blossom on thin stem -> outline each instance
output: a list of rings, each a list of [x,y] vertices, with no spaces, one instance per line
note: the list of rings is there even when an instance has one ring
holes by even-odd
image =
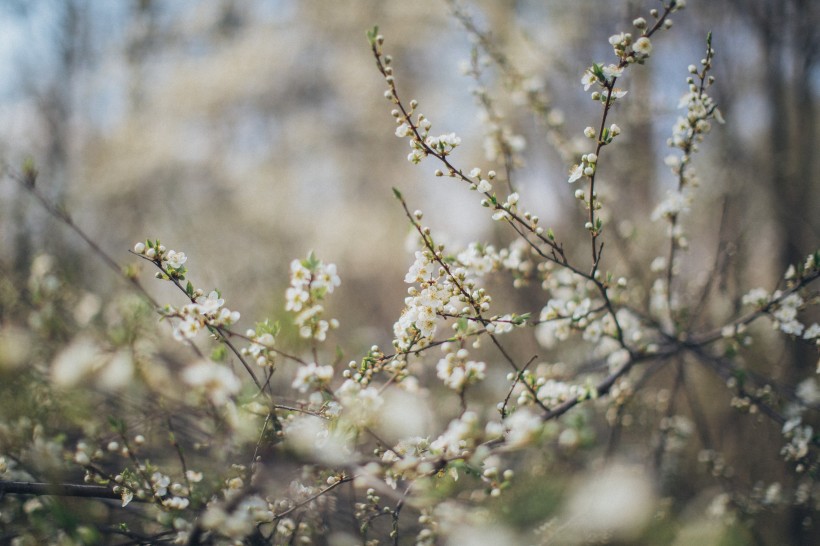
[[[311,252],[305,260],[292,260],[290,267],[290,286],[286,291],[286,310],[297,313],[294,321],[299,329],[299,335],[303,338],[319,341],[325,341],[329,329],[338,327],[338,321],[334,319],[326,320],[321,317],[324,309],[320,302],[324,300],[326,294],[332,293],[341,282],[336,272],[336,264],[326,264],[316,258]]]

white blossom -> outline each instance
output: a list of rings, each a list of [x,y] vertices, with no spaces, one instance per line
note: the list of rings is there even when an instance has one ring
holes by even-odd
[[[228,367],[209,360],[201,360],[187,367],[182,373],[182,379],[191,387],[202,389],[215,405],[220,406],[224,404],[234,395],[238,393],[241,386],[240,381]]]

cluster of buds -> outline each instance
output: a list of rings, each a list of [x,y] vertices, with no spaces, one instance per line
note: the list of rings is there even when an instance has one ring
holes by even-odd
[[[580,164],[576,164],[571,168],[568,183],[572,183],[583,177],[590,177],[594,175],[598,157],[594,152],[582,155]]]
[[[184,280],[186,271],[184,264],[187,260],[185,253],[167,249],[159,240],[152,241],[147,239],[145,243],[141,242],[136,243],[133,248],[133,252],[138,255],[142,256],[158,265],[163,272],[157,274],[157,278]]]

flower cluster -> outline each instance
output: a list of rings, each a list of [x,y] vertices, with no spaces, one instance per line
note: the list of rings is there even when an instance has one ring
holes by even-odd
[[[174,279],[183,280],[186,270],[184,265],[187,261],[187,257],[185,253],[168,249],[157,240],[153,241],[147,239],[145,243],[141,242],[136,243],[133,248],[133,252],[138,255],[142,256],[158,265],[162,271],[161,277],[168,279]]]
[[[549,291],[551,297],[540,313],[538,326],[536,332],[539,342],[546,347],[552,347],[556,342],[568,339],[573,329],[584,330],[602,313],[601,302],[591,297],[595,290],[586,280],[565,270],[559,270],[545,279],[543,288]]]
[[[623,72],[623,66],[611,64],[607,65],[595,63],[586,69],[582,77],[581,82],[587,92],[592,85],[596,86],[595,90],[590,94],[592,100],[600,102],[604,104],[610,104],[614,101],[624,97],[628,92],[614,86],[617,79]],[[585,135],[589,132],[585,130]]]
[[[401,350],[408,350],[414,345],[423,346],[435,337],[439,319],[438,314],[446,312],[454,316],[457,312],[456,306],[450,304],[451,299],[458,294],[458,290],[446,273],[436,262],[428,251],[416,251],[414,261],[404,279],[407,284],[419,283],[419,287],[411,287],[399,320],[395,323],[393,329],[395,338],[394,345]]]
[[[298,368],[296,377],[292,383],[292,387],[303,393],[310,391],[320,390],[327,387],[332,380],[334,371],[332,366],[326,365],[322,366],[315,363],[309,363]]]
[[[443,245],[435,246],[426,228],[420,228],[427,248],[415,252],[415,260],[405,277],[405,283],[420,285],[410,287],[401,315],[393,328],[395,338],[393,344],[399,351],[407,351],[414,347],[424,347],[433,340],[442,317],[462,318],[467,320],[458,321],[453,326],[461,336],[475,332],[481,325],[488,325],[493,323],[480,315],[489,310],[492,299],[485,289],[478,286],[478,278],[499,265],[500,259],[493,248],[474,244],[458,255],[445,257]],[[414,218],[420,218],[422,214],[418,210]],[[520,325],[523,321],[515,318],[515,324]],[[429,248],[436,248],[435,253]],[[507,326],[500,326],[503,331]]]
[[[410,137],[409,144],[412,150],[406,158],[412,163],[417,164],[430,153],[442,157],[449,155],[455,148],[461,144],[461,139],[452,132],[436,136],[430,135],[431,122],[422,114],[418,114],[416,124],[410,121],[411,112],[404,118],[399,110],[392,110],[398,126],[394,134],[399,138]],[[414,100],[411,105],[415,104]]]
[[[575,164],[570,170],[570,175],[568,179],[568,183],[572,183],[584,176],[590,177],[595,173],[595,169],[598,158],[595,153],[591,153],[582,155],[580,164]]]
[[[234,507],[228,507],[226,503],[212,502],[202,517],[202,528],[212,530],[235,541],[239,541],[249,535],[259,524],[274,521],[274,514],[269,503],[257,495],[251,495],[244,498]]]
[[[803,425],[800,416],[787,421],[783,426],[782,431],[784,437],[787,441],[781,451],[786,460],[796,461],[798,462],[805,457],[809,452],[809,446],[813,439],[814,434],[813,427],[809,425]]]
[[[286,310],[296,312],[295,322],[299,329],[300,337],[324,342],[329,329],[338,327],[337,319],[326,320],[320,317],[325,309],[320,302],[324,300],[325,295],[331,293],[341,282],[336,272],[336,264],[325,264],[311,252],[305,260],[292,260],[290,268],[290,286],[286,291]]]
[[[430,443],[430,450],[433,454],[448,457],[462,457],[469,454],[481,440],[483,433],[479,422],[478,415],[474,412],[468,411],[463,413],[460,417],[451,421],[444,433]]]
[[[194,292],[195,300],[179,309],[167,304],[165,311],[166,316],[182,319],[174,327],[173,334],[176,340],[184,341],[192,339],[204,328],[216,328],[227,327],[238,321],[240,317],[240,313],[223,307],[224,301],[217,290],[211,291],[207,296],[198,290]]]
[[[635,62],[642,64],[651,54],[653,47],[651,42],[648,36],[641,36],[633,41],[633,37],[631,33],[621,33],[610,36],[609,41],[613,48],[615,55],[618,56],[622,63],[631,63]],[[646,21],[641,18],[634,20],[633,24],[639,28],[646,28]]]
[[[442,347],[446,354],[444,358],[440,359],[436,367],[438,378],[442,380],[447,387],[457,392],[462,392],[469,385],[485,379],[486,364],[483,362],[478,362],[468,359],[469,354],[467,350],[463,348],[455,350],[452,344],[444,344]]]
[[[256,363],[259,367],[272,367],[275,363],[275,352],[273,348],[275,342],[275,338],[279,330],[279,325],[267,320],[258,324],[255,329],[250,329],[246,331],[246,336],[251,342],[249,346],[242,349],[242,354],[250,356]]]
[[[477,181],[476,183],[471,185],[471,189],[473,189],[486,194],[492,191],[492,185],[490,181],[496,177],[495,171],[488,171],[486,179],[482,177],[482,170],[476,166],[469,172],[469,177]]]
[[[806,302],[800,292],[793,289],[788,291],[778,290],[771,294],[762,288],[754,288],[742,297],[743,305],[750,305],[765,311],[773,320],[772,326],[788,335],[799,337],[820,345],[820,324],[814,323],[807,327],[798,317],[800,310],[804,308]],[[816,253],[808,256],[804,263],[800,264],[799,271],[794,266],[790,266],[784,276],[785,283],[792,285],[802,279],[817,277],[819,272]]]
[[[203,391],[212,403],[216,406],[224,405],[231,397],[239,392],[242,383],[229,368],[221,364],[208,360],[202,360],[186,367],[182,374],[183,381],[190,386]]]
[[[676,222],[678,216],[687,211],[692,199],[690,188],[698,185],[694,172],[688,167],[693,153],[697,151],[699,143],[710,130],[712,119],[723,124],[723,117],[706,90],[714,81],[714,77],[708,74],[712,67],[712,61],[715,52],[711,45],[711,34],[707,39],[707,53],[700,70],[694,65],[689,65],[687,81],[690,90],[680,99],[679,108],[686,108],[686,115],[678,117],[673,128],[673,134],[667,142],[668,146],[682,150],[682,156],[669,155],[664,161],[678,180],[677,188],[673,191],[668,192],[667,196],[656,208],[652,215],[653,221],[664,217],[673,224],[671,236],[681,247],[685,246],[683,235]]]
[[[380,410],[384,404],[384,400],[376,387],[369,386],[365,387],[352,379],[348,379],[334,392],[343,408],[342,413],[347,422],[353,424],[358,427],[363,427],[372,422],[378,419]]]

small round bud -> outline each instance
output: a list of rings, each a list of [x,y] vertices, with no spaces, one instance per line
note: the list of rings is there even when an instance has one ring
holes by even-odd
[[[592,139],[596,137],[596,132],[594,128],[590,126],[589,126],[584,129],[584,135],[588,138]]]
[[[138,254],[142,254],[146,251],[146,246],[143,242],[139,242],[135,244],[134,248],[134,252]]]

